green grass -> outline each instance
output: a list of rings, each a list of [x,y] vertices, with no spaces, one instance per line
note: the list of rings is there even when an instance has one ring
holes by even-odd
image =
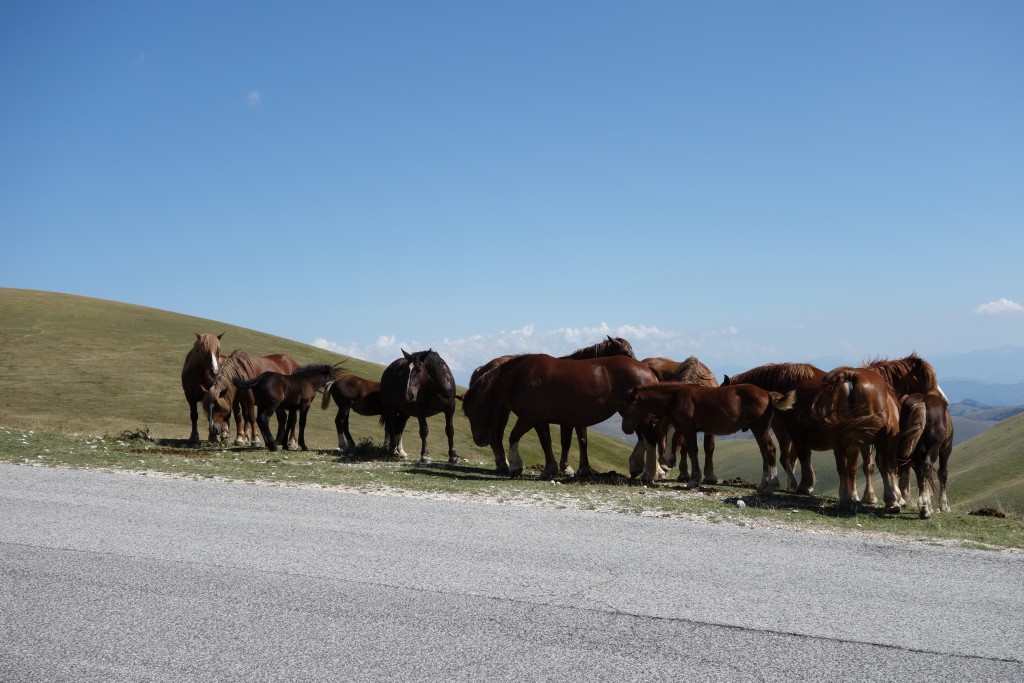
[[[516,482],[495,476],[491,451],[473,445],[465,416],[456,412],[456,447],[464,463],[424,467],[384,456],[378,447],[383,432],[376,418],[352,417],[352,433],[362,443],[356,456],[339,456],[333,421],[335,409],[311,411],[307,431],[308,453],[213,447],[187,448],[188,412],[180,384],[180,368],[197,332],[224,332],[224,353],[239,347],[255,353],[286,352],[303,363],[344,361],[352,373],[378,379],[383,367],[285,339],[208,320],[136,306],[67,295],[0,288],[0,421],[0,461],[40,466],[87,467],[270,484],[339,487],[364,491],[403,490],[412,495],[451,496],[481,501],[699,518],[714,522],[826,530],[844,533],[878,533],[988,547],[1022,548],[1021,455],[1024,415],[1018,416],[957,447],[953,455],[949,495],[955,511],[919,521],[914,507],[895,518],[864,506],[854,515],[837,515],[835,508],[836,477],[832,453],[815,453],[814,464],[819,480],[815,496],[757,496],[750,482],[760,478],[760,458],[749,440],[718,440],[715,471],[725,484],[687,491],[673,481],[651,488],[638,487],[623,476],[632,445],[590,430],[590,456],[596,471],[607,473],[597,482],[542,482],[536,477],[544,458],[532,433],[521,445],[528,476]],[[446,459],[442,417],[430,418],[429,446],[436,462]],[[967,515],[969,509],[997,506],[1011,514],[1004,519]],[[406,431],[405,445],[410,454],[418,454],[419,440],[414,423]]]

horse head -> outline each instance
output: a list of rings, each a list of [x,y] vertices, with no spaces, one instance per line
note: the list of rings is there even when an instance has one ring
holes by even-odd
[[[203,406],[208,418],[209,428],[209,440],[213,442],[224,441],[229,437],[229,427],[228,422],[232,407],[221,393],[220,387],[216,386],[208,391],[202,400]]]
[[[638,426],[645,422],[647,417],[644,412],[639,400],[639,386],[634,386],[627,391],[624,403],[620,413],[622,417],[622,423],[621,428],[625,434],[631,434],[635,432]]]
[[[632,346],[627,340],[621,337],[613,337],[607,335],[605,351],[603,355],[609,356],[614,355],[623,355],[633,359],[636,359]]]

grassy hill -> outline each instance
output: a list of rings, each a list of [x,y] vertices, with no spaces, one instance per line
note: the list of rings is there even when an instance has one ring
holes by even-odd
[[[0,426],[70,433],[111,434],[146,429],[157,439],[185,439],[189,431],[188,411],[180,383],[181,366],[197,332],[223,332],[223,353],[239,347],[260,354],[285,351],[303,363],[343,361],[352,373],[378,379],[384,367],[274,336],[197,317],[126,304],[56,293],[0,288],[0,411]],[[1007,511],[1024,512],[1024,415],[1017,415],[956,447],[951,460],[950,501],[958,508],[998,505]],[[719,440],[715,461],[719,479],[759,480],[761,458],[750,440]],[[590,429],[590,455],[596,470],[626,472],[630,444]],[[312,409],[307,427],[307,442],[312,450],[336,448],[333,406],[326,411]],[[459,410],[456,414],[456,447],[461,456],[486,468],[494,462],[489,451],[472,444],[468,422]],[[838,484],[831,452],[814,454],[819,493],[834,495]],[[357,440],[369,437],[379,444],[383,433],[376,419],[352,415],[352,431]],[[442,416],[431,417],[429,444],[435,458],[445,453]],[[522,452],[527,468],[544,460],[539,446],[532,434],[523,441]],[[406,429],[406,451],[416,453],[419,443],[414,422]],[[205,436],[205,423],[201,417],[200,433]],[[573,463],[579,450],[574,443]]]

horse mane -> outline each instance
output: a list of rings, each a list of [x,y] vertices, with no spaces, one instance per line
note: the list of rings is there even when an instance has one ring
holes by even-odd
[[[621,337],[617,337],[613,338],[608,334],[605,339],[590,346],[584,347],[577,350],[568,355],[559,358],[576,360],[602,357],[610,355],[626,355],[631,358],[636,358],[631,345],[627,340]],[[613,352],[609,352],[610,348],[620,349],[628,352],[624,354],[617,350]]]
[[[935,372],[931,364],[919,356],[915,352],[901,359],[891,360],[880,358],[873,359],[864,366],[876,371],[885,378],[889,385],[895,389],[899,388],[900,393],[923,393],[934,392],[938,386]]]
[[[335,367],[329,364],[324,364],[310,364],[302,366],[293,372],[291,376],[321,375],[326,374],[334,378]]]
[[[418,352],[412,355],[419,356],[420,361],[424,364],[430,375],[440,381],[445,380],[453,376],[449,367],[442,357],[435,351],[428,349],[429,350]]]
[[[214,383],[214,388],[219,387],[221,391],[230,386],[234,386],[233,379],[248,380],[256,377],[262,372],[256,360],[249,353],[242,349],[235,349],[221,364]]]
[[[760,386],[772,386],[773,390],[785,392],[794,389],[821,372],[816,366],[806,363],[773,363],[756,367],[742,373],[730,376],[730,384],[750,383]]]
[[[695,356],[691,356],[680,363],[678,369],[666,377],[666,381],[679,382],[714,387],[718,386],[718,382],[716,378],[709,368]]]

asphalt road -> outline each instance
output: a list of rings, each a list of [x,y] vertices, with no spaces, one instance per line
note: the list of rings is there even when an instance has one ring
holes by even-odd
[[[315,680],[404,681],[796,681],[1024,680],[1024,556],[647,517],[169,479],[145,476],[0,465],[0,681],[308,681]]]

